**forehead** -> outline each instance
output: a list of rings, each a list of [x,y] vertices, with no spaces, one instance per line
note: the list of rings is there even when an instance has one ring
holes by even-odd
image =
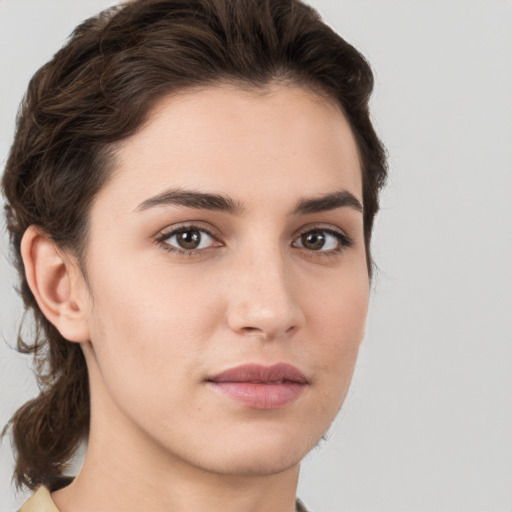
[[[152,111],[143,127],[134,135],[121,143],[116,153],[116,163],[112,179],[98,195],[117,196],[116,204],[130,210],[147,197],[161,192],[163,187],[177,187],[199,189],[231,195],[236,199],[256,197],[258,192],[280,191],[283,201],[285,193],[315,195],[342,188],[347,189],[361,200],[362,179],[357,147],[350,127],[341,110],[334,102],[303,88],[287,86],[273,86],[264,91],[240,89],[234,86],[217,86],[190,90],[163,98]]]

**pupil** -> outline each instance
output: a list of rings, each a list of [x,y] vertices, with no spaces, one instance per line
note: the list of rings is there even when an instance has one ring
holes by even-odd
[[[194,249],[198,247],[200,243],[201,239],[201,235],[198,231],[188,230],[178,234],[177,239],[178,243],[182,248],[187,249]]]
[[[303,246],[309,249],[314,250],[319,250],[324,246],[325,242],[325,235],[320,231],[313,231],[302,236],[302,242]]]

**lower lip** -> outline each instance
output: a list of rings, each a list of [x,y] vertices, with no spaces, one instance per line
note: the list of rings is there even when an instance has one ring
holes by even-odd
[[[295,382],[290,381],[279,384],[272,384],[245,382],[209,382],[210,385],[217,391],[249,407],[260,409],[275,409],[286,405],[297,399],[304,390],[306,385]]]

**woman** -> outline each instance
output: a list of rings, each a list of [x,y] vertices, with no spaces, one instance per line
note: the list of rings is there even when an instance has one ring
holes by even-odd
[[[3,179],[8,224],[26,308],[35,312],[37,339],[20,341],[20,349],[33,352],[40,364],[41,395],[21,408],[10,421],[17,453],[16,482],[37,492],[21,510],[99,511],[126,510],[207,510],[288,511],[303,509],[295,498],[300,462],[327,430],[345,398],[364,330],[372,265],[369,247],[379,193],[386,176],[384,152],[369,120],[368,103],[373,81],[370,68],[362,56],[321,21],[313,10],[296,0],[194,0],[138,0],[107,11],[79,26],[66,46],[32,78]],[[72,482],[61,477],[66,464],[83,438],[88,442],[83,468]]]

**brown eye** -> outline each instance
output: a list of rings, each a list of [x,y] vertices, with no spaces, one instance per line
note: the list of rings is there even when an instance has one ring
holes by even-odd
[[[321,249],[325,246],[326,238],[325,233],[321,231],[316,230],[304,234],[300,236],[301,242],[301,246],[307,249],[316,251]]]
[[[315,229],[302,233],[292,245],[298,247],[312,251],[329,253],[330,252],[335,252],[351,245],[351,240],[346,235],[330,229]]]
[[[214,244],[214,239],[209,233],[204,230],[195,228],[188,228],[184,229],[180,229],[171,233],[161,240],[167,245],[175,249],[187,251],[199,250],[207,248]]]
[[[200,245],[201,241],[201,232],[193,230],[189,230],[177,234],[176,237],[177,244],[184,249],[196,249]]]

